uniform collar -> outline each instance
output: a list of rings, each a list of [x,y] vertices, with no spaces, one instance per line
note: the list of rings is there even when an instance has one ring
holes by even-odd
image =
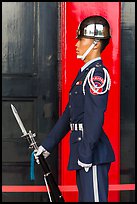
[[[81,72],[83,72],[88,66],[94,62],[99,61],[97,60],[101,60],[101,57],[96,57],[98,58],[95,58],[89,61],[82,67],[81,68]]]

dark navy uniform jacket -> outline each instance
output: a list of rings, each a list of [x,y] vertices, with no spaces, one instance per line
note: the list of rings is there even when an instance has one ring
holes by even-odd
[[[68,170],[76,170],[82,168],[78,164],[78,158],[82,162],[87,164],[92,163],[93,165],[98,164],[107,163],[111,162],[115,160],[114,152],[107,136],[103,129],[104,117],[104,113],[106,110],[108,98],[108,91],[103,94],[98,94],[94,93],[90,87],[88,82],[86,83],[85,88],[85,96],[83,93],[83,84],[86,77],[89,71],[94,67],[95,69],[93,77],[93,80],[97,86],[101,86],[105,80],[103,68],[106,69],[102,63],[101,59],[92,63],[85,69],[81,72],[80,70],[77,76],[73,83],[69,93],[69,100],[64,112],[55,125],[49,134],[47,138],[43,141],[42,145],[47,151],[52,152],[53,149],[70,130],[70,123],[78,124],[82,122],[84,130],[82,135],[82,131],[71,131],[70,138],[70,154],[68,166]],[[107,79],[105,85],[101,90],[102,92],[105,88],[107,83]]]

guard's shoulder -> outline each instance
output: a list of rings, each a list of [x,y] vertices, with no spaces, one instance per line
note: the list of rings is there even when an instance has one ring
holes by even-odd
[[[104,65],[102,62],[103,61],[100,61],[96,63],[95,62],[94,66],[91,64],[87,69],[88,73],[93,67],[95,70],[95,73],[98,72],[96,73],[103,72],[103,69],[106,69],[108,72],[108,70]]]
[[[94,72],[94,76],[95,75],[99,74],[100,75],[104,78],[105,73],[107,72],[109,75],[108,69],[101,63],[98,65],[97,63],[94,68],[95,68]]]
[[[97,62],[95,65],[95,68],[99,68],[103,67],[103,63],[100,61],[101,62]]]

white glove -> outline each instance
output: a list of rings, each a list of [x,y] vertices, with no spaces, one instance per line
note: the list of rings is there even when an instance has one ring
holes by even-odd
[[[88,164],[86,164],[82,162],[78,159],[78,165],[82,167],[84,167],[85,171],[88,172],[90,167],[92,166],[92,163]]]
[[[39,155],[42,154],[43,154],[44,158],[46,159],[50,154],[43,146],[39,146],[37,150],[34,150],[34,156],[37,163],[40,164],[39,159]]]

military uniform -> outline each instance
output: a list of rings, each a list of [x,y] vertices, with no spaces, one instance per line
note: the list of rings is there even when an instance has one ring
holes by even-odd
[[[76,45],[77,51],[77,58],[87,62],[80,70],[76,78],[73,83],[69,93],[69,100],[64,112],[39,149],[37,155],[43,151],[49,154],[53,149],[71,129],[70,140],[70,154],[68,166],[68,170],[76,170],[76,178],[79,195],[79,202],[107,202],[108,194],[108,173],[110,168],[111,162],[115,161],[115,155],[109,140],[103,129],[104,115],[107,107],[108,95],[111,84],[110,76],[100,57],[98,57],[108,44],[111,37],[109,24],[104,17],[95,15],[96,16],[90,16],[86,18],[79,24],[76,37],[78,41]],[[91,42],[85,52],[85,44],[81,40],[82,38],[93,39],[87,42]]]
[[[73,83],[69,93],[69,100],[64,112],[51,131],[48,136],[42,144],[42,145],[47,151],[52,152],[53,149],[71,129],[70,140],[70,154],[68,166],[68,170],[77,170],[77,183],[79,191],[79,201],[90,201],[95,199],[99,197],[99,192],[103,193],[98,189],[93,191],[98,192],[97,197],[92,190],[92,194],[90,186],[95,187],[93,179],[96,174],[96,183],[97,181],[97,173],[101,177],[99,185],[99,188],[103,187],[103,192],[107,192],[108,184],[108,178],[103,182],[103,178],[107,178],[109,167],[110,169],[110,163],[115,160],[114,152],[107,136],[103,129],[104,117],[104,113],[106,110],[108,98],[108,94],[110,86],[110,79],[107,70],[104,66],[100,57],[85,64],[84,69],[81,68],[76,78]],[[93,165],[88,172],[85,172],[83,168],[78,165],[78,159],[82,162],[87,164],[91,163]],[[102,201],[107,200],[107,193],[104,193],[101,197]],[[88,181],[91,185],[87,186]]]

